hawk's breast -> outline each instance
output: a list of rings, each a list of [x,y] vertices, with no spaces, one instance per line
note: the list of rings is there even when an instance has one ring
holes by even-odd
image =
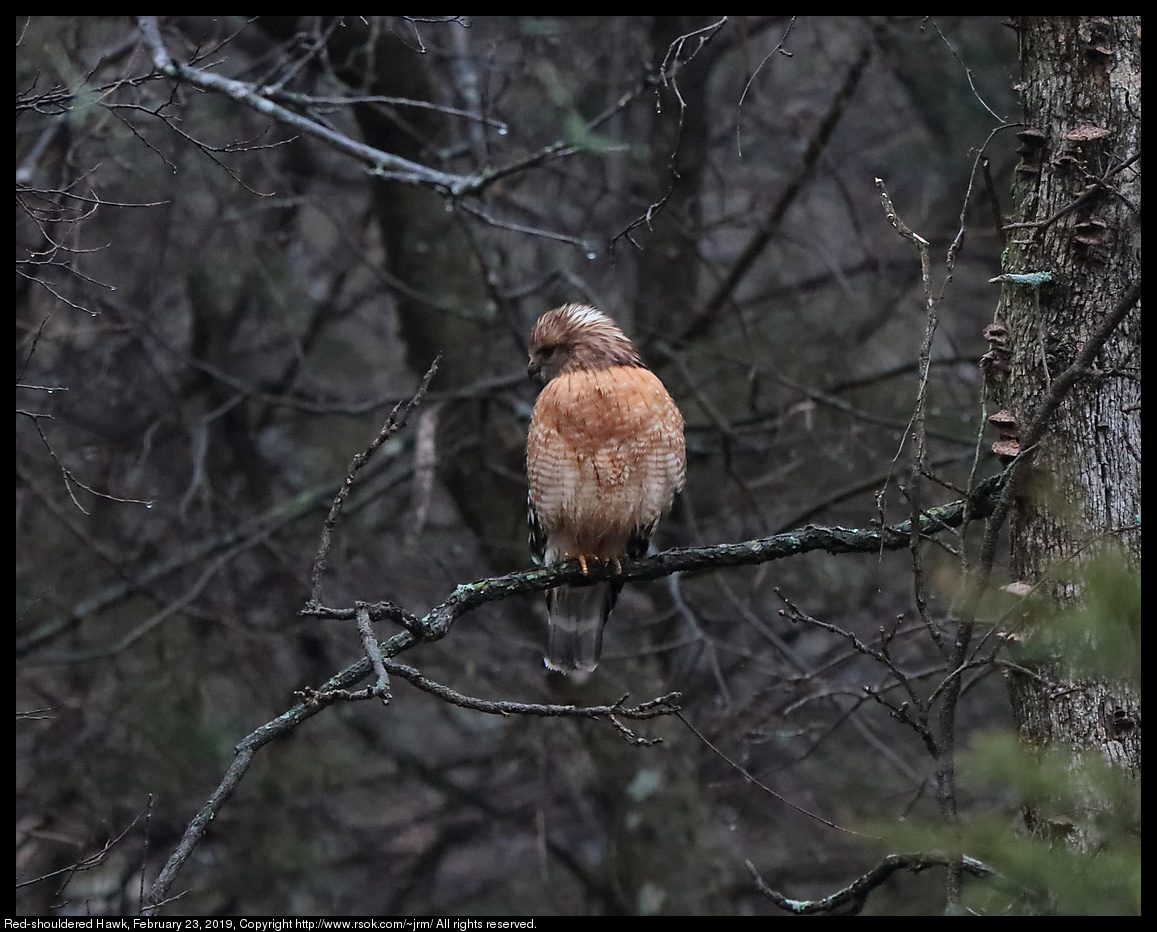
[[[549,382],[538,397],[530,429],[527,462],[531,502],[556,559],[581,554],[605,558],[625,555],[629,538],[648,534],[684,484],[685,458],[682,415],[657,377],[643,367],[620,366],[562,374]]]

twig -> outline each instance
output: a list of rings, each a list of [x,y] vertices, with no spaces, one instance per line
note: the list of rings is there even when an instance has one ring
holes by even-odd
[[[917,395],[910,426],[915,445],[907,492],[914,516],[922,512],[919,504],[922,477],[927,470],[926,457],[927,453],[926,410],[927,388],[929,380],[932,344],[938,324],[937,311],[938,300],[932,289],[929,242],[912,230],[898,214],[882,179],[877,177],[875,181],[886,217],[900,235],[912,241],[918,248],[927,321],[919,355],[919,377]],[[909,543],[913,566],[914,597],[920,617],[935,642],[940,645],[939,633],[927,612],[928,600],[917,523],[912,522]],[[896,455],[898,459],[907,439],[907,432]],[[950,249],[948,259],[950,266],[956,254]]]
[[[998,132],[1021,125],[1016,123],[1003,123],[991,131],[985,142],[980,148],[974,161],[967,188],[963,200],[959,221],[958,232],[947,252],[947,260],[948,280],[950,280],[955,266],[956,257],[964,246],[966,230],[966,215],[976,178],[978,168],[981,169],[992,208],[997,236],[1002,239],[1001,232],[1003,222],[1000,214],[998,197],[993,183],[988,159],[985,153],[989,144]]]
[[[973,95],[989,114],[999,122],[1005,122],[1005,118],[997,114],[980,95],[975,83],[972,70],[967,66],[944,34],[936,20],[932,18],[933,25],[941,39],[964,70]]]
[[[789,209],[820,162],[820,157],[860,83],[864,72],[872,56],[872,45],[865,43],[849,70],[808,144],[797,173],[718,286],[685,328],[670,341],[674,349],[680,349],[690,340],[702,335],[712,326],[719,311],[730,299],[738,285],[774,237]]]
[[[650,230],[654,217],[664,208],[674,191],[680,175],[675,165],[683,132],[687,105],[678,86],[678,74],[682,67],[690,63],[704,47],[727,22],[727,17],[723,17],[715,22],[680,36],[670,42],[656,75],[652,80],[653,85],[668,88],[674,93],[679,109],[674,143],[668,162],[669,182],[666,192],[648,206],[645,212],[612,238],[612,249],[620,238],[625,238],[635,246],[639,245],[630,234],[635,227],[645,224]],[[699,45],[684,59],[680,58],[685,46],[696,37]],[[657,97],[657,104],[662,99]]]
[[[926,403],[932,342],[938,323],[937,312],[938,298],[933,292],[930,273],[929,242],[909,228],[896,212],[882,179],[875,179],[886,215],[897,232],[915,243],[919,251],[927,319],[920,355],[920,381],[912,420],[915,449],[906,492],[911,504],[914,519],[923,512],[920,503],[923,477],[926,473]],[[894,716],[918,730],[935,763],[936,793],[942,818],[953,829],[958,822],[955,766],[956,708],[961,686],[959,679],[951,679],[937,714],[939,735],[934,736],[928,725],[927,707],[917,700],[920,717],[914,722],[905,705],[891,708]],[[972,621],[968,615],[958,619],[951,645],[946,643],[928,611],[928,588],[919,536],[913,519],[909,544],[913,570],[913,588],[917,611],[932,640],[945,656],[950,669],[957,669],[963,661],[972,633]],[[959,902],[963,872],[961,856],[956,855],[948,866],[946,889],[948,903],[953,906]],[[963,241],[963,211],[961,229],[947,255],[948,273],[944,287],[950,282],[956,255]],[[885,702],[878,695],[874,695],[878,702]]]
[[[412,410],[421,403],[431,381],[438,369],[441,358],[440,353],[431,364],[415,393],[403,408],[401,401],[396,404],[379,433],[365,450],[357,454],[352,460],[344,481],[335,499],[323,526],[321,542],[310,576],[311,590],[309,605],[317,605],[320,595],[321,575],[332,540],[332,533],[345,501],[352,487],[355,475],[369,460],[379,447],[405,425]]]
[[[839,825],[797,805],[761,782],[748,771],[730,758],[712,743],[684,717],[681,712],[675,712],[676,717],[708,748],[743,776],[748,781],[787,806],[815,821],[841,832],[862,837],[871,837]]]
[[[864,687],[865,694],[887,707],[897,719],[913,728],[921,738],[932,755],[937,756],[936,740],[926,725],[928,706],[912,686],[909,679],[897,666],[886,649],[877,650],[862,642],[854,633],[815,618],[803,612],[788,599],[776,586],[773,591],[788,607],[788,611],[781,610],[779,614],[794,622],[806,623],[841,636],[849,642],[855,651],[873,659],[887,668],[894,679],[905,691],[918,712],[918,717],[914,719],[908,713],[908,702],[896,706],[884,700],[878,691],[869,686]]]
[[[146,818],[150,812],[153,798],[150,794],[146,808],[133,819],[126,828],[115,837],[107,840],[100,850],[79,860],[65,867],[31,879],[17,881],[15,888],[20,889],[43,881],[62,874],[70,874],[95,868],[104,863],[112,849],[123,840],[126,836],[142,818]]]
[[[614,716],[634,720],[645,720],[679,713],[682,696],[677,692],[672,692],[632,707],[625,706],[626,694],[611,705],[588,706],[524,703],[502,700],[488,700],[467,696],[431,679],[414,667],[391,660],[382,660],[386,670],[421,690],[460,707],[494,715],[525,715],[535,717],[564,717],[598,719]]]
[[[357,603],[357,626],[362,639],[364,649],[376,675],[376,682],[373,691],[376,696],[381,699],[384,705],[388,705],[391,698],[389,679],[384,660],[381,654],[380,647],[371,626],[368,612],[364,603]]]
[[[1100,178],[1092,178],[1091,183],[1071,201],[1043,220],[1006,223],[1001,228],[1003,232],[1020,229],[1035,229],[1042,231],[1069,213],[1086,204],[1104,189],[1116,193],[1116,189],[1108,183],[1108,178],[1118,173],[1141,157],[1139,151],[1108,171]]]
[[[418,688],[451,704],[474,711],[500,716],[523,715],[534,717],[607,719],[629,742],[637,746],[651,746],[661,743],[661,738],[645,739],[637,737],[615,717],[641,720],[676,714],[680,711],[681,693],[673,692],[632,707],[625,707],[626,694],[612,705],[586,706],[523,703],[506,700],[488,700],[467,696],[429,678],[415,668],[395,661],[383,660],[384,669]],[[305,706],[316,712],[338,701],[360,701],[381,697],[377,686],[357,690],[324,687],[320,689],[306,688],[295,693]]]
[[[154,502],[150,500],[136,500],[117,496],[94,489],[77,478],[74,473],[61,462],[46,436],[39,422],[40,418],[50,416],[19,410],[17,412],[31,419],[47,451],[60,470],[65,487],[73,504],[85,515],[90,514],[78,501],[72,488],[73,484],[95,496],[116,502],[131,504],[140,504],[152,509]]]
[[[757,75],[770,58],[778,52],[789,58],[794,54],[783,47],[795,26],[797,17],[793,15],[790,19],[788,25],[779,41],[772,49],[760,62],[753,71],[745,85],[737,104],[735,125],[736,130],[737,153],[742,159],[741,131],[740,127],[742,107],[748,92]]]

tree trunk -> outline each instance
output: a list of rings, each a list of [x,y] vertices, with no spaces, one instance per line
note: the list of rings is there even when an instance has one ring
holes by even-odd
[[[1019,22],[1024,116],[1008,247],[1004,255],[1004,273],[1050,273],[1048,279],[1006,283],[998,316],[1008,330],[1008,370],[997,392],[1023,428],[1103,320],[1140,282],[1140,17],[1023,17]],[[1141,545],[1140,303],[1138,298],[1083,376],[1059,403],[1038,446],[1011,520],[1011,564],[1015,579],[1034,585],[1054,613],[1081,605],[1083,572],[1094,558],[1105,557],[1139,569]],[[1074,761],[1094,751],[1140,777],[1140,694],[1131,679],[1068,675],[1059,660],[1035,671],[1041,676],[1015,676],[1011,684],[1013,707],[1022,738],[1034,748],[1054,744],[1074,750]],[[1074,827],[1071,840],[1081,848],[1087,843],[1087,813],[1065,813],[1059,820]],[[1029,816],[1030,827],[1041,832],[1040,813]]]

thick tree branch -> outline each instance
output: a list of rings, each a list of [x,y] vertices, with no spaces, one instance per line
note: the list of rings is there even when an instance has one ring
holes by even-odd
[[[392,620],[407,628],[383,644],[383,655],[393,658],[421,641],[436,641],[445,636],[455,619],[480,606],[516,595],[543,591],[572,581],[614,579],[625,581],[650,580],[680,573],[759,564],[820,549],[831,554],[872,553],[909,547],[912,521],[883,528],[867,529],[809,526],[770,537],[738,543],[671,550],[644,558],[622,562],[620,572],[611,564],[589,565],[585,574],[577,561],[489,578],[458,586],[446,599],[419,619],[388,600],[368,605],[371,620]],[[1002,474],[982,482],[972,497],[922,511],[916,531],[926,536],[962,525],[966,517],[970,520],[988,516],[1004,482]],[[310,605],[302,613],[313,617],[354,620],[357,609]]]

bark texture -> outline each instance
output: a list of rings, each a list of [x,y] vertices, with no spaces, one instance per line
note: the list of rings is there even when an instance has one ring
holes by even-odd
[[[1023,426],[1099,324],[1141,278],[1140,201],[1140,21],[1138,17],[1026,17],[1019,20],[1024,118],[1003,273],[1049,273],[1029,280],[1005,282],[997,324],[1008,331],[1007,371],[996,374],[997,399]],[[1083,602],[1083,567],[1104,554],[1136,569],[1140,564],[1141,463],[1140,356],[1141,307],[1139,299],[1104,345],[1091,368],[1059,405],[1039,446],[1011,522],[1011,556],[1014,578],[1033,584],[1056,610],[1072,608]],[[1042,677],[1017,676],[1012,685],[1013,704],[1023,739],[1037,747],[1059,742],[1080,752],[1094,750],[1140,776],[1140,694],[1128,677],[1067,682],[1060,662],[1041,670]],[[1070,814],[1079,828],[1082,814]]]

